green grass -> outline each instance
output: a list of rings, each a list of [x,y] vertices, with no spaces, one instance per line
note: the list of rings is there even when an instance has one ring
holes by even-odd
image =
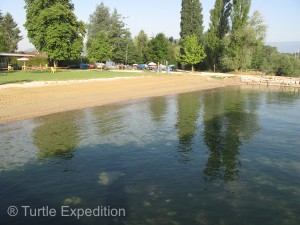
[[[53,81],[74,80],[80,80],[100,78],[106,78],[125,77],[129,77],[152,76],[157,76],[157,73],[147,72],[143,72],[139,73],[135,72],[121,72],[93,70],[66,70],[62,71],[58,71],[57,73],[53,74],[49,72],[31,71],[16,71],[7,73],[3,72],[0,73],[0,85],[12,83],[20,83],[36,81]]]

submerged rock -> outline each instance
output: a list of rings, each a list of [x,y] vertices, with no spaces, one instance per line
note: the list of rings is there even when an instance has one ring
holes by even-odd
[[[63,205],[77,205],[81,203],[82,201],[83,200],[79,197],[76,197],[74,196],[70,198],[66,198],[63,202]]]
[[[167,215],[170,216],[176,216],[177,214],[178,213],[174,211],[171,211],[167,212]]]
[[[144,201],[143,205],[146,207],[152,206],[151,205],[151,203],[147,201]]]
[[[113,171],[111,172],[103,172],[99,174],[98,183],[105,186],[109,185],[115,181],[116,180],[125,175],[124,173],[117,171]]]
[[[0,163],[0,169],[5,169],[5,166]]]

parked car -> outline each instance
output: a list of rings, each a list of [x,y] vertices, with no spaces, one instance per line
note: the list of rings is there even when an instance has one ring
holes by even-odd
[[[146,64],[140,64],[136,67],[141,70],[149,68],[148,67],[148,65]]]
[[[90,66],[87,64],[81,63],[80,65],[80,69],[86,69]]]

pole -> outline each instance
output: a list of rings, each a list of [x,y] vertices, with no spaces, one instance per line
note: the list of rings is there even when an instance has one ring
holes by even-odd
[[[127,64],[128,58],[128,45],[127,43],[126,50],[126,61],[125,63],[127,66],[128,62]]]

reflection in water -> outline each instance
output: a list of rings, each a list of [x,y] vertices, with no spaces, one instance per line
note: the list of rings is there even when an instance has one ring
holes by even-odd
[[[230,181],[237,179],[240,165],[238,157],[240,148],[245,140],[249,140],[259,128],[256,115],[255,114],[256,106],[258,103],[250,99],[247,99],[247,95],[242,92],[237,90],[222,92],[215,92],[207,93],[204,97],[204,102],[205,106],[204,113],[204,125],[203,140],[210,150],[210,154],[204,172],[206,179],[214,179],[218,178],[223,180]]]
[[[179,143],[178,150],[182,158],[182,162],[186,163],[191,160],[190,156],[190,152],[192,151],[193,140],[195,133],[197,130],[197,123],[199,115],[199,111],[201,106],[200,103],[200,93],[197,92],[184,94],[179,95],[177,99],[178,108],[177,117],[177,123],[176,125]]]
[[[82,117],[82,113],[79,111],[72,111],[63,114],[65,115],[55,114],[37,118],[35,120],[37,124],[36,129],[35,127],[32,134],[33,142],[39,150],[37,154],[37,158],[47,158],[53,156],[60,155],[67,159],[73,157],[72,153],[79,143],[80,137],[81,124],[78,120]]]
[[[108,222],[109,225],[125,225],[124,219],[130,215],[129,212],[128,201],[127,197],[125,179],[126,181],[126,169],[124,165],[120,156],[116,155],[106,162],[106,171],[100,173],[98,183],[105,186],[105,198],[103,204],[110,207],[118,209],[124,209],[126,213],[125,212],[125,217],[120,216],[119,218],[109,217]]]
[[[122,121],[125,113],[120,110],[124,107],[120,105],[111,105],[113,106],[101,107],[97,107],[93,109],[93,113],[96,119],[95,120],[95,125],[97,126],[98,130],[98,134],[102,136],[106,136],[112,134],[113,134],[123,129],[125,125],[124,125]]]
[[[277,92],[271,91],[267,92],[266,97],[266,99],[267,103],[272,104],[270,103],[285,105],[288,103],[292,103],[299,99],[299,88],[295,89],[288,89],[284,91],[279,92],[278,90]]]
[[[33,209],[48,205],[59,210],[62,204],[72,208],[93,209],[99,206],[107,206],[126,209],[126,217],[119,218],[91,217],[84,217],[80,219],[65,217],[9,217],[5,210],[0,210],[1,224],[21,225],[26,224],[63,224],[78,225],[89,224],[118,225],[129,224],[133,225],[144,224],[205,224],[209,225],[216,224],[270,225],[277,224],[296,225],[300,224],[299,210],[300,206],[300,168],[299,117],[300,100],[285,103],[276,97],[270,105],[267,101],[268,90],[262,92],[227,88],[167,97],[167,107],[164,99],[149,99],[42,117],[37,119],[0,126],[0,175],[1,205],[5,207],[12,205],[30,205]],[[35,156],[38,147],[39,158],[60,155],[47,160],[38,160]],[[75,155],[68,160],[64,158]]]
[[[154,121],[159,124],[160,123],[162,122],[167,111],[167,98],[165,97],[161,97],[157,98],[152,98],[149,100],[150,104],[150,108],[151,114],[153,121]]]

